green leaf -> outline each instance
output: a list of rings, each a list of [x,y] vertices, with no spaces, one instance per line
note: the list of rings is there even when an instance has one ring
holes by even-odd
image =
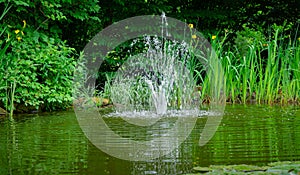
[[[33,34],[32,39],[36,44],[40,42],[38,41],[40,36],[39,32],[35,31]]]
[[[23,1],[14,1],[15,4],[18,5],[29,7],[29,4]]]

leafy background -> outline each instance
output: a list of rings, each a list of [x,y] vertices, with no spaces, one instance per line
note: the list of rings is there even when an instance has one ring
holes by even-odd
[[[0,9],[3,13],[0,19],[0,45],[1,49],[0,56],[0,106],[8,110],[16,109],[20,112],[28,112],[28,109],[51,110],[65,109],[71,105],[72,77],[76,61],[80,52],[92,37],[102,29],[117,21],[139,15],[158,15],[164,12],[169,16],[193,24],[196,29],[204,33],[209,40],[211,35],[222,34],[229,30],[233,34],[225,39],[229,42],[236,45],[243,52],[244,42],[251,42],[253,36],[263,42],[270,33],[270,27],[274,24],[283,26],[282,35],[298,37],[297,27],[300,17],[300,1],[296,0],[282,1],[284,0],[263,1],[255,0],[250,3],[248,1],[222,0],[201,1],[195,0],[133,0],[79,0],[75,1],[71,0],[0,0]],[[125,44],[119,48],[119,52],[108,55],[107,62],[100,68],[98,82],[101,87],[106,80],[102,73],[112,72],[118,64],[124,60],[124,50],[129,46]]]

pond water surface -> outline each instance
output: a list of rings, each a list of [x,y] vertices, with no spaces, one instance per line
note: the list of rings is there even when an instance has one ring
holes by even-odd
[[[74,111],[34,115],[16,116],[15,122],[9,122],[6,120],[0,120],[0,174],[109,174],[113,175],[132,174],[140,175],[147,174],[182,174],[192,172],[193,167],[199,166],[239,164],[264,165],[270,162],[281,161],[291,161],[300,160],[300,106],[294,106],[283,107],[277,106],[258,106],[254,105],[248,106],[237,105],[233,106],[226,106],[225,114],[219,127],[213,138],[203,147],[198,146],[199,138],[207,119],[206,117],[202,117],[198,118],[194,129],[186,141],[181,144],[178,148],[171,153],[163,157],[157,159],[144,162],[133,162],[122,160],[112,157],[101,151],[97,148],[86,138],[78,124]],[[106,122],[115,130],[122,128],[119,132],[125,135],[123,130],[127,127],[124,122],[117,118],[107,118]],[[147,133],[160,133],[157,128],[147,132],[132,128],[132,130],[128,125],[130,133],[141,138]],[[167,127],[172,127],[172,121],[163,120],[159,123]]]

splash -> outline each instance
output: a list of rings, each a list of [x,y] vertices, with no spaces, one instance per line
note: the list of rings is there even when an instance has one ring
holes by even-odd
[[[211,103],[208,111],[207,120],[199,141],[199,145],[203,146],[211,139],[220,123],[224,109],[224,100],[219,108],[218,102],[223,99],[220,92],[224,89],[223,72],[215,53],[206,39],[197,31],[189,28],[187,24],[175,19],[167,18],[164,13],[162,16],[139,16],[123,20],[111,25],[100,32],[90,41],[84,49],[84,55],[78,62],[74,77],[74,86],[73,93],[74,99],[84,101],[83,107],[74,105],[74,109],[78,122],[88,139],[98,148],[110,155],[120,159],[135,161],[146,161],[164,156],[177,149],[180,144],[187,138],[193,129],[199,115],[204,117],[205,113],[198,110],[200,96],[194,95],[195,83],[193,76],[193,61],[205,65],[211,86],[205,87],[210,91]],[[111,98],[116,108],[115,116],[112,112],[108,117],[112,116],[121,117],[130,123],[142,126],[148,126],[165,117],[175,117],[176,121],[167,133],[149,140],[136,140],[123,137],[109,127],[105,120],[105,116],[99,113],[99,109],[91,100],[94,94],[97,73],[107,54],[123,43],[132,40],[132,48],[142,44],[144,52],[137,55],[135,51],[118,70],[111,84]],[[221,114],[217,117],[212,112],[217,112]]]
[[[200,103],[195,103],[195,93],[193,93],[195,88],[195,83],[192,72],[188,69],[191,57],[188,45],[185,41],[180,42],[169,39],[172,37],[168,32],[168,23],[164,12],[161,17],[162,21],[161,32],[161,36],[154,35],[156,36],[145,35],[141,38],[136,39],[131,43],[131,47],[142,44],[146,51],[142,53],[132,56],[119,68],[111,90],[111,96],[112,100],[116,105],[117,112],[136,111],[140,111],[147,110],[152,111],[159,115],[166,115],[168,110],[178,110],[197,109]]]

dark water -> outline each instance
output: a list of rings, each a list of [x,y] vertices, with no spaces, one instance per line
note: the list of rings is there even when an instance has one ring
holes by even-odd
[[[145,162],[132,162],[118,159],[110,156],[97,149],[84,135],[77,122],[74,112],[68,112],[45,114],[26,116],[17,116],[16,121],[12,123],[4,120],[0,120],[0,174],[109,174],[113,175],[130,174],[142,175],[143,174],[181,174],[190,172],[194,166],[203,166],[225,164],[243,164],[264,165],[270,162],[290,160],[300,160],[300,106],[281,107],[277,106],[270,107],[264,106],[238,106],[227,106],[222,122],[214,136],[205,146],[199,148],[198,143],[199,137],[207,118],[199,118],[194,129],[186,141],[170,154],[163,157]],[[124,122],[118,121],[118,119],[106,119],[112,128],[124,128]],[[135,128],[135,135],[143,136],[145,131],[140,132]],[[169,123],[165,119],[163,123]]]

